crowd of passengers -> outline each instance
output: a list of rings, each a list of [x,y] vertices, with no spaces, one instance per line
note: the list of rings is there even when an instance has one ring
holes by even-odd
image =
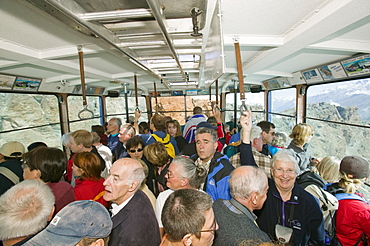
[[[69,245],[152,246],[185,245],[189,246],[218,245],[222,246],[269,245],[366,245],[370,234],[370,202],[357,190],[369,178],[369,162],[360,156],[347,156],[340,160],[335,157],[313,158],[307,150],[307,146],[314,134],[314,130],[310,125],[303,123],[295,125],[290,134],[291,142],[287,142],[288,135],[283,132],[275,132],[275,124],[264,120],[254,125],[251,111],[246,112],[238,119],[241,128],[238,132],[233,122],[223,123],[218,108],[214,107],[213,116],[206,117],[200,107],[195,108],[183,127],[176,120],[156,112],[149,122],[140,122],[141,111],[135,111],[135,117],[125,124],[118,118],[111,118],[105,126],[96,125],[89,129],[83,129],[65,134],[62,138],[67,154],[60,149],[51,147],[42,142],[34,142],[26,148],[17,141],[6,142],[0,149],[0,245]]]

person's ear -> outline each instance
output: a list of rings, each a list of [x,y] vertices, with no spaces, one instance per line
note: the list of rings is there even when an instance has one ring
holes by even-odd
[[[130,186],[129,188],[129,192],[132,192],[136,190],[138,186],[139,185],[140,185],[138,181],[139,180],[134,180]]]
[[[53,206],[50,214],[47,221],[48,221],[48,222],[52,220],[55,210],[55,206]]]
[[[104,246],[105,244],[104,245],[104,240],[100,238],[100,239],[97,240],[90,245],[92,246]]]
[[[182,181],[182,186],[184,187],[188,185],[189,183],[189,182],[188,178],[183,178]]]
[[[31,171],[32,175],[33,175],[34,179],[40,179],[41,175],[41,171],[37,169],[35,169]]]
[[[257,205],[257,200],[258,202],[257,198],[258,200],[258,192],[254,191],[253,191],[250,196],[251,197],[251,201],[253,205]]]
[[[182,240],[183,245],[187,246],[191,246],[192,244],[192,234],[187,234],[182,238],[181,242]]]

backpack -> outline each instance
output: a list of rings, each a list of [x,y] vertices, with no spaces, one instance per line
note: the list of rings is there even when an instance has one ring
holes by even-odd
[[[238,153],[239,153],[239,146],[241,143],[241,141],[239,141],[231,143],[224,148],[224,154],[229,157],[229,158]]]
[[[338,208],[339,203],[336,197],[330,193],[324,190],[323,188],[326,183],[319,175],[315,173],[310,171],[306,171],[297,177],[297,183],[308,192],[319,200],[321,210],[323,214],[324,221],[325,235],[326,239],[325,239],[327,246],[331,242],[334,236],[335,229],[335,225],[333,221],[334,216],[335,212]]]
[[[155,134],[152,134],[153,138],[158,142],[160,142],[164,144],[166,148],[167,152],[170,157],[174,158],[176,154],[174,145],[170,142],[171,139],[169,134],[166,134],[165,138],[162,138]]]
[[[330,232],[329,230],[330,240],[327,241],[326,239],[326,245],[335,246],[342,246],[342,245],[339,241],[338,237],[336,235],[336,213],[334,213],[332,219],[332,227]],[[366,201],[359,196],[358,196],[354,194],[340,193],[336,193],[334,194],[338,201],[346,199],[351,199],[360,200],[366,202]],[[366,234],[362,233],[362,235],[360,238],[354,245],[355,246],[359,245],[360,242],[363,242],[363,245],[366,246],[368,245],[369,239]],[[335,188],[332,188],[332,192],[333,190]]]

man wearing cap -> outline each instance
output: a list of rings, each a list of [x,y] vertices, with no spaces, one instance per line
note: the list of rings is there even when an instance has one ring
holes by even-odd
[[[369,165],[368,161],[361,157],[357,156],[345,156],[340,163],[340,173],[341,177],[340,181],[327,187],[327,190],[337,198],[339,202],[339,206],[336,215],[336,235],[341,245],[366,245],[364,242],[370,238],[370,205],[358,190],[363,183],[363,182],[367,180],[369,176]]]
[[[82,200],[80,201],[76,201],[69,204],[65,207],[55,216],[47,227],[23,245],[28,246],[44,246],[48,245],[59,246],[85,246],[92,245],[103,246],[107,244],[112,227],[112,222],[109,214],[105,207],[95,201],[87,200]]]
[[[217,142],[218,137],[217,132],[213,129],[206,127],[199,127],[195,133],[195,141],[197,154],[191,157],[194,160],[196,165],[200,165],[204,166],[207,171],[207,178],[202,186],[204,191],[205,191],[211,196],[214,201],[218,199],[231,199],[230,191],[228,181],[230,173],[234,170],[234,167],[231,165],[227,156],[217,152],[218,143]]]
[[[119,246],[128,245],[133,246],[137,245],[154,246],[158,246],[160,243],[159,227],[150,201],[146,195],[139,189],[142,182],[145,177],[143,168],[140,162],[131,158],[122,158],[115,162],[110,170],[110,174],[104,183],[105,189],[105,193],[103,197],[106,201],[112,202],[112,207],[111,211],[112,215],[113,227],[109,243],[110,246]]]
[[[14,141],[9,142],[0,147],[0,157],[4,161],[0,163],[0,195],[6,192],[9,188],[23,180],[23,170],[21,166],[22,162],[20,160],[22,156],[25,152],[25,148],[20,142]]]

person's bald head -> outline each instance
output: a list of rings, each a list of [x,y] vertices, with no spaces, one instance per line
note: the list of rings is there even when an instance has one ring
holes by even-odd
[[[141,184],[145,177],[144,171],[142,166],[140,162],[134,159],[130,158],[121,158],[114,162],[110,170],[110,174],[104,183],[105,189],[105,193],[103,197],[106,201],[111,201],[119,205],[125,201],[130,197],[139,189]]]

